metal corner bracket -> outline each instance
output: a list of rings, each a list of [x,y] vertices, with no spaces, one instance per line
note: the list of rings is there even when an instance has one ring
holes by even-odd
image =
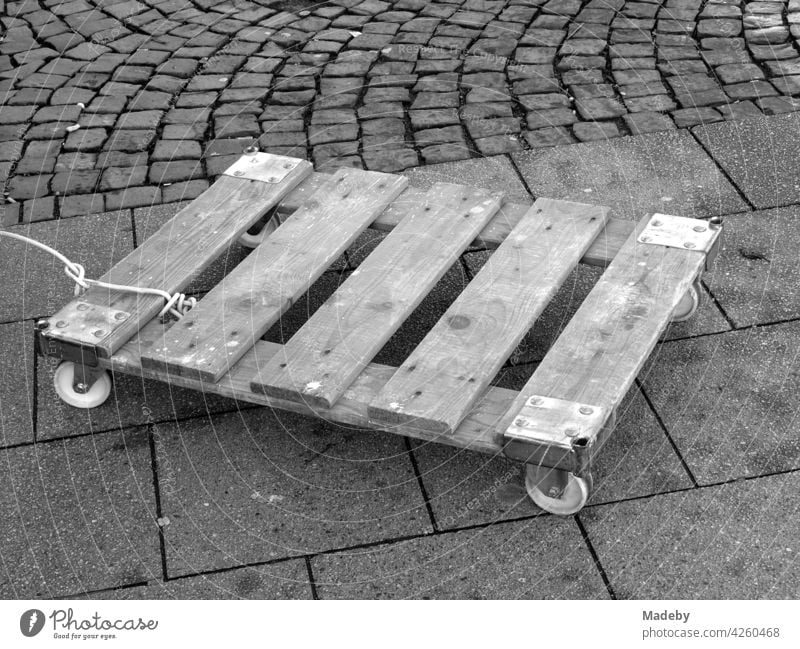
[[[287,175],[303,161],[300,159],[259,152],[245,154],[223,172],[223,175],[273,184],[279,183],[285,179]]]

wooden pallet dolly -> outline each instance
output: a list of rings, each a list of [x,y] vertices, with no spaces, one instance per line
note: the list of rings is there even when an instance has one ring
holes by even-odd
[[[306,161],[250,151],[244,155],[207,190],[101,278],[110,283],[180,292],[238,239],[255,249],[180,319],[167,322],[158,316],[164,298],[93,287],[36,325],[40,352],[62,359],[55,378],[57,392],[65,402],[83,408],[99,406],[110,393],[109,371],[129,373],[259,404],[512,458],[526,464],[526,488],[537,505],[554,514],[575,514],[590,496],[592,459],[613,427],[615,410],[669,322],[691,317],[700,299],[699,278],[718,246],[721,223],[656,214],[635,223],[611,218],[606,207],[539,198],[530,206],[504,203],[501,195],[465,186],[441,183],[426,191],[409,188],[403,176],[349,169],[330,174],[314,173]],[[489,384],[578,262],[608,267],[522,390],[517,392]],[[399,369],[372,363],[372,359],[459,256],[473,243],[497,250]],[[284,346],[260,339],[275,322],[369,226],[390,233]],[[268,223],[260,236],[247,233],[257,223]]]

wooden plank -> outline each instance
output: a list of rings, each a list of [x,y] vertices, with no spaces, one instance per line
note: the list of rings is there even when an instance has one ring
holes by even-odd
[[[305,324],[284,347],[283,353],[269,362],[253,380],[253,389],[284,399],[310,402],[318,406],[331,407],[351,383],[451,266],[501,205],[502,199],[485,191],[457,185],[437,184],[426,195],[426,200],[411,204],[409,214],[378,246],[334,294]]]
[[[607,219],[606,227],[582,256],[581,263],[594,266],[607,267],[637,225],[634,221],[612,218]],[[530,204],[506,203],[478,235],[472,245],[490,248],[495,248],[503,242],[510,232],[529,209]],[[373,229],[389,232],[399,223],[408,208],[408,204],[423,197],[425,192],[419,188],[409,187],[400,199],[386,209],[371,225]],[[287,198],[278,208],[278,212],[282,217],[290,214],[300,202],[312,194],[327,175],[316,171],[294,191]]]
[[[640,243],[635,239],[650,217],[644,217],[549,351],[499,424],[498,432],[503,433],[530,396],[542,396],[606,408],[610,414],[617,408],[670,320],[672,312],[704,266],[705,254],[697,251]]]
[[[341,169],[227,276],[172,328],[163,344],[145,352],[142,361],[145,367],[161,367],[175,373],[196,377],[213,382],[219,380],[269,328],[280,316],[341,254],[388,204],[401,193],[407,184],[407,179],[387,174],[350,169]]]
[[[100,359],[101,366],[117,372],[165,382],[172,386],[197,390],[207,394],[214,394],[260,405],[299,413],[360,428],[374,428],[367,415],[367,405],[380,391],[396,369],[392,367],[370,363],[331,409],[313,408],[311,404],[288,401],[253,392],[250,388],[250,382],[257,370],[282,351],[282,345],[262,340],[258,341],[218,383],[206,383],[198,379],[168,374],[162,370],[144,368],[141,363],[141,353],[164,339],[168,327],[154,319],[109,359]],[[432,432],[402,425],[386,428],[388,432],[494,455],[502,454],[502,436],[496,434],[496,423],[514,400],[516,391],[491,386],[453,435],[445,437]]]
[[[369,407],[369,418],[380,424],[408,423],[445,434],[451,434],[483,392],[577,264],[585,251],[602,229],[608,216],[608,208],[548,199],[538,199],[480,271],[396,373]]]
[[[301,160],[280,183],[270,183],[222,175],[216,182],[101,278],[106,283],[163,289],[170,293],[181,291],[257,220],[281,201],[291,189],[311,173],[312,165]],[[81,296],[80,302],[130,314],[123,320],[111,320],[104,328],[105,335],[92,342],[99,356],[108,357],[136,333],[140,327],[156,315],[164,306],[163,297],[147,296],[92,287]],[[78,300],[74,300],[49,319],[54,323],[69,317],[75,311]],[[70,332],[50,327],[48,335],[69,342]]]

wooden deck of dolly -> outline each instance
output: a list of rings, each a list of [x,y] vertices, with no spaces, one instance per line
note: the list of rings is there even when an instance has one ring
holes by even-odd
[[[163,302],[159,299],[93,288],[50,318],[44,336],[91,351],[101,366],[200,390],[370,428],[376,428],[490,453],[503,452],[509,445],[507,431],[515,427],[524,450],[520,459],[571,469],[575,430],[541,433],[521,418],[575,422],[584,444],[598,446],[606,418],[616,408],[667,324],[675,306],[703,268],[705,253],[639,242],[636,234],[646,224],[610,219],[608,208],[540,198],[531,205],[509,204],[492,192],[442,182],[426,191],[410,188],[402,176],[345,169],[330,175],[313,173],[304,161],[259,154],[247,162],[267,168],[269,177],[225,175],[102,278],[106,281],[180,291],[251,225],[273,210],[282,217],[280,226],[179,321],[166,325],[153,318]],[[609,267],[521,392],[490,386],[500,368],[578,262]],[[466,248],[474,244],[497,250],[402,366],[395,368],[372,364],[372,358]],[[368,226],[390,233],[285,346],[263,341],[260,337]]]

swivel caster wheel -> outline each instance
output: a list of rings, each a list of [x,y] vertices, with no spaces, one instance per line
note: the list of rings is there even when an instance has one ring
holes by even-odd
[[[673,311],[670,322],[674,323],[687,321],[696,313],[701,303],[701,299],[704,294],[698,277],[693,283]]]
[[[104,370],[88,372],[94,375],[91,384],[75,380],[76,363],[65,361],[58,365],[54,375],[54,386],[57,394],[62,401],[76,408],[89,409],[102,405],[107,399],[111,392],[111,379],[108,372]],[[91,381],[89,378],[83,378],[82,381]]]
[[[240,236],[238,240],[239,244],[248,249],[253,249],[257,247],[273,232],[274,232],[278,225],[276,217],[272,217],[264,224],[260,231],[255,234],[251,234],[248,230]]]
[[[565,516],[574,514],[581,510],[586,503],[591,491],[591,477],[585,478],[580,477],[570,472],[536,466],[528,464],[526,468],[525,485],[528,494],[535,504],[543,510],[553,514]]]

